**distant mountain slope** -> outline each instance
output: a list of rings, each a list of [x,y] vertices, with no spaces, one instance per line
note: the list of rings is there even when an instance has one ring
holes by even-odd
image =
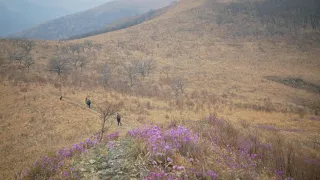
[[[88,36],[92,36],[105,33],[122,29],[130,27],[144,22],[152,19],[159,16],[165,12],[168,8],[169,7],[167,7],[156,10],[151,10],[146,13],[132,17],[121,19],[118,21],[114,22],[99,30],[83,34],[74,36],[69,38],[70,39],[76,39],[88,37]]]
[[[37,39],[53,40],[58,39],[65,39],[69,38],[73,36],[84,34],[90,32],[99,30],[109,24],[122,18],[130,17],[147,12],[151,9],[161,8],[169,4],[174,0],[119,0],[104,4],[95,8],[89,10],[66,16],[45,23],[37,26],[33,28],[14,35],[14,37]]]
[[[0,36],[5,36],[9,34],[16,33],[25,29],[30,28],[35,25],[58,17],[64,15],[68,14],[68,11],[60,8],[50,7],[46,7],[42,6],[22,0],[15,0],[5,1],[1,0],[0,3]]]
[[[28,0],[28,1],[42,6],[51,7],[57,7],[68,10],[71,14],[72,13],[83,11],[88,9],[93,8],[102,4],[113,1],[114,0],[53,0]]]

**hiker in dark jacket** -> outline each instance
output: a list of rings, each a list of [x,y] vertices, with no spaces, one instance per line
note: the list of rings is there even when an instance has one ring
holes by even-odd
[[[116,120],[117,118],[118,126],[120,126],[118,125],[122,126],[121,121],[121,117],[119,113],[117,113]]]
[[[86,96],[86,100],[85,101],[88,107],[91,108],[90,105],[91,107],[91,102]]]

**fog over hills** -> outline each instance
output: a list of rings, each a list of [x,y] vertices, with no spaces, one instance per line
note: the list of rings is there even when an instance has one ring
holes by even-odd
[[[47,22],[24,31],[20,33],[14,35],[14,37],[28,38],[33,39],[42,39],[49,40],[60,39],[64,39],[83,34],[90,32],[99,30],[109,24],[122,18],[131,17],[144,13],[152,9],[156,9],[161,8],[170,4],[174,0],[119,0],[117,1],[112,1],[88,10],[81,12],[69,15],[56,19]]]
[[[89,9],[102,4],[105,3],[112,1],[113,0],[53,0],[55,1],[49,0],[27,0],[30,2],[43,6],[52,7],[56,7],[68,10],[71,13],[82,11]]]
[[[86,10],[97,6],[112,0],[67,0],[63,1],[59,0],[54,1],[48,0],[0,0],[0,37],[4,37],[10,34],[13,34],[32,27],[50,20],[73,13]]]

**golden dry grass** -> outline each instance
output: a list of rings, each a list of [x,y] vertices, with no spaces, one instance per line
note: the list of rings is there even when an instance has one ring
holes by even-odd
[[[160,93],[167,98],[153,97],[149,98],[108,90],[104,90],[94,86],[90,88],[64,86],[61,91],[49,85],[37,85],[33,83],[27,84],[27,92],[20,92],[21,87],[5,81],[0,87],[0,98],[4,102],[0,104],[1,119],[0,124],[0,157],[0,179],[10,179],[16,171],[30,165],[41,156],[54,152],[63,147],[68,147],[91,136],[99,130],[100,123],[96,108],[96,104],[106,99],[113,101],[123,101],[125,106],[120,112],[124,115],[122,128],[115,127],[115,122],[109,131],[119,130],[123,134],[128,130],[143,124],[152,122],[164,124],[173,120],[198,120],[215,112],[219,116],[234,122],[247,121],[251,126],[258,125],[272,125],[278,128],[297,129],[304,130],[300,132],[281,132],[288,137],[303,143],[308,147],[319,137],[320,129],[320,121],[312,121],[308,118],[315,113],[309,109],[309,105],[319,103],[320,99],[319,94],[293,88],[267,80],[264,76],[300,77],[309,82],[320,84],[320,51],[316,48],[311,48],[306,51],[300,51],[293,45],[267,39],[240,39],[232,40],[223,38],[224,30],[207,18],[212,14],[210,8],[205,7],[206,0],[183,0],[159,17],[139,25],[118,31],[87,38],[95,43],[103,43],[103,49],[98,58],[90,63],[83,74],[96,81],[98,74],[97,67],[104,63],[125,62],[134,59],[151,57],[157,61],[158,66],[152,76],[140,81],[160,88]],[[47,73],[47,62],[54,55],[56,42],[50,42],[38,41],[36,48],[33,53],[37,63],[31,69],[32,73],[46,77],[47,81],[56,82],[52,74]],[[161,84],[160,69],[168,65],[172,67],[169,77],[182,76],[188,79],[188,83],[185,95],[181,97],[183,103],[177,103],[168,84]],[[244,107],[244,104],[255,105],[266,107],[268,103],[276,107],[278,111],[274,112],[257,111],[251,108]],[[93,111],[84,108],[84,100],[87,95],[93,100]],[[301,118],[295,109],[303,108],[306,115]],[[116,47],[119,41],[124,43],[124,48]],[[203,92],[218,98],[209,99]],[[67,99],[59,102],[60,93]],[[122,75],[115,72],[117,79],[122,79]],[[319,148],[309,150],[314,152],[319,154]],[[82,38],[71,42],[83,42]],[[294,108],[294,112],[289,111]]]

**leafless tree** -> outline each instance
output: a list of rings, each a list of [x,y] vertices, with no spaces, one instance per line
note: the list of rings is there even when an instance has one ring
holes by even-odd
[[[96,55],[99,55],[99,53],[103,48],[102,44],[93,44],[92,52],[95,50],[98,54]]]
[[[24,58],[23,61],[24,66],[27,68],[27,72],[29,72],[30,67],[35,63],[32,57],[30,56],[28,56]]]
[[[121,107],[120,106],[120,105],[116,103],[113,103],[106,101],[105,102],[99,105],[98,106],[98,110],[100,114],[100,118],[102,122],[101,121],[101,126],[100,141],[102,140],[104,133],[108,129],[110,125],[106,128],[105,126],[107,121],[109,120],[111,116],[115,115],[115,113],[119,111]]]
[[[81,55],[79,56],[68,56],[74,67],[77,72],[78,68],[79,66],[81,70],[82,71],[87,62],[87,58],[85,56],[81,56]]]
[[[122,41],[118,40],[117,43],[117,47],[121,48],[122,50],[124,47],[125,43]]]
[[[137,72],[136,67],[131,64],[125,64],[123,65],[124,73],[124,74],[129,82],[130,87],[133,87],[137,76]]]
[[[106,86],[108,85],[111,77],[111,68],[108,67],[110,66],[104,65],[103,69],[102,67],[101,75],[102,73],[102,78],[101,80],[103,85]]]
[[[147,74],[145,66],[143,61],[139,60],[135,60],[131,62],[131,66],[133,67],[134,71],[136,71],[136,74],[139,74],[143,77],[145,77]]]
[[[131,62],[131,64],[134,68],[137,74],[140,74],[143,78],[149,75],[150,75],[151,71],[156,68],[156,64],[155,63],[152,59],[147,59],[149,60],[135,60]]]
[[[176,96],[180,95],[179,94],[180,91],[183,94],[186,87],[187,81],[187,80],[181,77],[175,77],[172,81],[171,86],[174,91]]]
[[[166,77],[169,78],[169,74],[171,71],[171,66],[167,65],[167,66],[162,67],[161,72],[162,73],[166,74]]]
[[[82,49],[82,44],[75,43],[77,44],[71,44],[69,47],[71,51],[75,56],[76,52],[78,56],[79,56]]]
[[[90,51],[93,47],[93,45],[92,41],[88,40],[86,40],[83,42],[83,46],[81,47],[86,48]]]
[[[9,60],[14,61],[18,61],[20,65],[21,64],[22,64],[23,59],[28,55],[24,52],[25,51],[19,50],[16,51],[12,53],[11,54],[10,52],[8,56]]]
[[[31,51],[35,45],[36,44],[32,41],[30,40],[16,39],[18,40],[14,41],[14,45],[16,48],[20,48],[22,49],[24,53],[28,55]]]
[[[51,71],[56,72],[60,77],[61,75],[61,73],[66,72],[69,68],[69,62],[67,57],[62,55],[58,55],[58,56],[52,58],[49,63],[50,69]]]
[[[85,66],[86,66],[88,62],[88,58],[85,56],[79,56],[78,59],[79,66],[81,70],[82,71]]]
[[[69,58],[72,63],[72,64],[77,72],[79,60],[80,59],[76,56],[70,56],[70,58]]]
[[[60,45],[62,46],[58,46],[59,53],[65,54],[69,54],[71,51],[70,47],[66,45]]]
[[[146,61],[145,59],[144,66],[146,70],[147,75],[150,75],[151,71],[155,69],[156,67],[156,62],[152,59],[147,59]]]
[[[1,50],[0,53],[0,66],[2,66],[4,64],[5,60],[5,55],[4,50]]]

